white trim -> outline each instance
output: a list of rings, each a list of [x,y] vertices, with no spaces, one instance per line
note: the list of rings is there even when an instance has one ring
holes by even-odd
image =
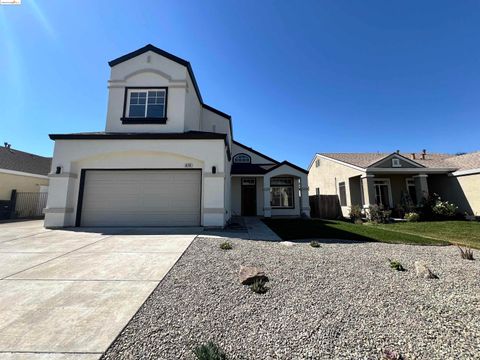
[[[405,174],[412,173],[420,173],[424,174],[433,173],[448,173],[456,170],[456,168],[370,168],[366,169],[367,173],[401,173]]]
[[[360,171],[366,171],[366,169],[361,167],[344,162],[327,156],[323,155],[317,153],[312,160],[308,168],[309,171],[312,166],[312,165],[316,159],[316,157],[319,157],[325,159],[330,160],[336,163],[342,164],[342,165],[353,168]]]
[[[415,165],[415,168],[426,168],[425,166],[410,159],[400,154],[395,153],[391,153],[393,154],[388,155],[381,159],[369,165],[369,167],[373,167],[373,165],[376,165],[382,162],[392,158],[396,158],[411,164],[411,165]]]
[[[414,175],[413,178],[426,178],[429,176],[426,174],[417,174],[419,175]]]
[[[362,179],[369,178],[373,178],[376,176],[373,174],[364,174],[360,176],[361,178]]]
[[[480,168],[476,168],[474,169],[464,170],[456,171],[451,174],[454,176],[461,176],[475,174],[480,173]]]
[[[385,181],[388,189],[389,197],[390,208],[393,208],[394,206],[393,201],[393,197],[392,192],[391,183],[389,178],[374,178],[373,183],[373,185],[375,193],[375,199],[376,197],[376,190],[375,186],[376,186],[375,182],[378,181]]]
[[[395,168],[401,168],[402,166],[400,159],[397,157],[392,157],[391,159],[392,167]]]
[[[26,176],[31,177],[44,179],[48,179],[48,176],[37,174],[28,173],[19,171],[4,169],[0,169],[0,173],[11,174],[11,175]]]

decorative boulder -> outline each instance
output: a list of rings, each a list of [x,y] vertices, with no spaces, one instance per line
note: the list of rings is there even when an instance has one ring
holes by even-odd
[[[417,276],[422,278],[429,279],[438,279],[438,276],[433,273],[424,263],[418,261],[416,262],[415,263],[415,268]]]
[[[246,285],[250,285],[256,281],[257,280],[261,280],[266,282],[270,280],[268,278],[265,274],[263,270],[257,267],[241,266],[239,272],[239,277],[241,284]]]

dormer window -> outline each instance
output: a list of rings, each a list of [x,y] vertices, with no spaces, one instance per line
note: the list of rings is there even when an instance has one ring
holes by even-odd
[[[396,158],[392,158],[392,167],[402,167],[400,160],[401,159]]]
[[[125,98],[124,113],[122,120],[122,124],[165,124],[167,119],[166,117],[167,95],[167,88],[161,87],[163,88],[126,88]]]
[[[249,155],[242,153],[241,153],[234,156],[233,161],[235,163],[240,163],[244,164],[247,163],[251,163],[251,158]]]

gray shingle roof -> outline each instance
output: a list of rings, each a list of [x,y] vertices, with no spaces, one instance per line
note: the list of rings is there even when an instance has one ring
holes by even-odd
[[[468,170],[480,168],[480,151],[469,153],[462,155],[454,156],[447,159],[446,160],[448,163],[453,165],[454,166],[459,168],[459,170]]]
[[[0,149],[0,169],[10,170],[28,173],[42,175],[47,175],[50,171],[51,163],[52,159],[48,157],[44,157],[29,153],[20,151],[15,149],[9,149],[2,146]]]

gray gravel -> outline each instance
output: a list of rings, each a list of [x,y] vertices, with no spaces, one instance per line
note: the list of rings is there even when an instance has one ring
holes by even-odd
[[[480,260],[470,261],[461,259],[455,247],[428,247],[374,243],[329,243],[313,249],[307,242],[290,247],[271,242],[231,240],[234,250],[224,251],[218,248],[223,239],[197,238],[104,355],[103,359],[194,359],[192,349],[198,344],[213,340],[223,348],[231,359],[380,359],[385,349],[396,351],[408,359],[480,359]],[[240,265],[253,265],[263,267],[270,279],[268,292],[263,295],[256,294],[238,283],[238,272]],[[419,260],[425,262],[440,279],[434,280],[416,278],[414,262]],[[387,258],[399,260],[408,271],[400,272],[389,269]]]

